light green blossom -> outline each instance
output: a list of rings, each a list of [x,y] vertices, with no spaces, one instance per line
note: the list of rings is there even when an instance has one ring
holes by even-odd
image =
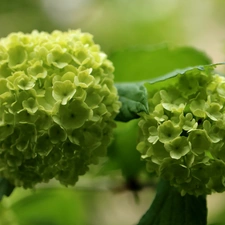
[[[192,151],[197,154],[201,154],[205,152],[205,150],[206,150],[210,149],[211,141],[208,137],[206,131],[201,129],[196,129],[191,131],[188,137],[188,140],[191,145]]]
[[[92,35],[76,30],[65,32],[55,31],[50,34],[43,32],[34,31],[30,34],[18,33],[12,33],[8,37],[0,39],[0,176],[4,177],[17,186],[29,188],[40,182],[47,182],[54,177],[65,185],[74,185],[78,179],[78,176],[84,174],[88,169],[89,165],[97,162],[99,156],[104,156],[112,136],[112,130],[115,126],[114,119],[120,108],[117,92],[113,82],[113,66],[107,57],[93,41]]]
[[[149,172],[157,174],[160,177],[169,181],[172,186],[176,187],[180,191],[182,195],[189,194],[196,195],[209,194],[213,192],[221,192],[225,191],[225,147],[224,143],[225,139],[225,78],[221,76],[198,70],[194,70],[178,76],[174,84],[154,92],[150,91],[148,100],[150,112],[149,114],[141,113],[141,119],[139,123],[140,131],[139,142],[136,149],[141,153],[142,159],[146,160],[146,167]]]
[[[186,131],[193,130],[191,129],[196,129],[198,125],[198,124],[191,113],[188,113],[184,116],[185,115],[181,114],[180,118],[182,122],[182,129]]]
[[[175,159],[179,159],[183,156],[187,154],[190,150],[191,149],[186,137],[181,136],[180,138],[180,136],[174,139],[170,142],[165,143],[165,145],[164,145],[166,150],[169,151],[171,158]]]
[[[172,122],[169,119],[167,122],[166,120],[163,124],[159,125],[158,130],[159,141],[163,143],[164,143],[174,140],[177,136],[181,134],[182,130],[179,126],[174,126]]]

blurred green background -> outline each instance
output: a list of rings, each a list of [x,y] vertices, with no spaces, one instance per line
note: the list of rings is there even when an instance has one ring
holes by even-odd
[[[224,61],[225,25],[225,0],[191,0],[187,1],[175,0],[63,0],[0,0],[0,37],[4,37],[10,33],[19,31],[29,32],[35,29],[41,31],[51,31],[57,29],[65,31],[69,29],[79,29],[93,34],[95,42],[101,45],[102,50],[111,55],[116,52],[130,47],[143,46],[161,46],[167,42],[171,48],[182,46],[192,46],[207,53],[214,63]],[[135,224],[148,207],[154,197],[155,187],[146,187],[139,194],[139,202],[137,203],[132,193],[126,190],[124,184],[125,180],[121,178],[121,171],[110,172],[110,176],[105,176],[107,171],[100,176],[96,175],[101,168],[95,166],[91,173],[85,176],[80,180],[75,188],[64,188],[53,181],[47,185],[39,185],[35,191],[16,189],[10,197],[4,199],[0,206],[0,225],[129,225]],[[209,217],[209,223],[225,221],[225,196],[221,194],[214,194],[208,197]],[[162,66],[158,60],[158,67]],[[123,80],[121,77],[115,80]]]
[[[224,27],[225,23],[225,2],[222,0],[207,0],[203,2],[199,0],[191,0],[187,1],[175,0],[81,0],[11,0],[10,2],[6,0],[0,0],[0,36],[5,36],[11,32],[19,31],[28,32],[34,29],[49,31],[56,29],[64,30],[81,28],[83,30],[93,34],[97,43],[101,44],[103,50],[108,53],[111,51],[133,45],[137,45],[156,44],[166,42],[176,46],[183,45],[191,45],[203,50],[213,57],[214,61],[219,61],[224,58],[223,54],[224,38],[225,31]]]

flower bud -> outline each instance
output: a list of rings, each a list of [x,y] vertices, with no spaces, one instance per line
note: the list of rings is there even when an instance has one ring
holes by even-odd
[[[8,37],[0,39],[0,176],[4,177],[17,186],[29,188],[40,182],[47,182],[54,177],[65,185],[75,185],[79,175],[83,175],[88,169],[89,165],[97,162],[99,156],[104,156],[112,135],[112,130],[115,126],[114,119],[120,108],[117,92],[113,82],[113,75],[114,67],[107,57],[93,41],[91,34],[83,33],[79,30],[71,30],[67,32],[54,31],[50,34],[43,32],[34,31],[30,34],[18,33],[12,33]]]

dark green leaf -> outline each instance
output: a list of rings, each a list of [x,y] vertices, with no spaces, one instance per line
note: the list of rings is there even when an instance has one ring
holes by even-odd
[[[134,83],[117,83],[116,86],[118,90],[119,98],[122,104],[122,106],[119,113],[115,119],[119,121],[125,122],[139,117],[138,113],[145,111],[144,112],[148,113],[148,103],[147,92],[145,88],[142,84]]]
[[[151,206],[141,219],[137,225],[207,225],[207,213],[206,200],[205,196],[200,196],[198,197],[189,195],[181,196],[179,192],[175,188],[171,187],[169,183],[165,181],[161,181],[159,184],[158,191],[154,200]]]
[[[14,184],[13,186],[10,182],[9,184],[9,181],[4,178],[0,178],[0,200],[2,200],[3,196],[9,196],[12,192],[14,189]]]
[[[204,65],[212,63],[210,59],[204,53],[193,48],[187,47],[178,48],[174,49],[169,48],[166,44],[151,47],[147,46],[126,49],[122,51],[118,51],[111,54],[110,58],[114,64],[115,68],[115,82],[123,82],[138,81],[148,79],[156,78],[163,75],[175,70],[194,66],[199,65]]]

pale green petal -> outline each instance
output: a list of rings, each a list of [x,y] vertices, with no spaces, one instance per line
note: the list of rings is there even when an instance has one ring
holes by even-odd
[[[205,101],[200,99],[195,99],[197,100],[192,101],[190,105],[190,109],[194,116],[204,118],[206,116],[205,109]]]
[[[22,104],[24,108],[25,109],[26,109],[28,113],[33,114],[36,112],[37,112],[38,108],[38,105],[35,99],[31,97],[31,98],[28,99],[23,101]]]
[[[62,106],[63,105],[66,105],[68,101],[72,99],[76,91],[75,85],[70,81],[68,80],[63,81],[65,82],[60,82],[58,81],[54,82],[53,87],[53,94],[52,92],[53,98],[57,101],[61,101]]]
[[[65,106],[61,105],[59,108],[59,112],[57,116],[56,117],[58,118],[57,122],[58,124],[66,129],[75,129],[81,127],[86,121],[90,119],[91,114],[91,110],[89,108],[85,103],[78,101],[75,100],[72,102],[67,106]]]
[[[210,120],[205,120],[203,123],[203,128],[206,130],[207,134],[212,142],[215,143],[217,143],[223,139],[223,133],[222,135],[223,130],[222,132],[219,127],[214,124],[213,125],[212,127],[211,124],[209,121]]]
[[[222,113],[219,111],[221,110],[223,106],[217,103],[213,103],[215,102],[207,104],[206,105],[206,113],[209,118],[214,121],[215,121],[219,120],[222,116]]]
[[[165,143],[165,148],[170,154],[171,158],[175,159],[179,159],[183,156],[187,154],[191,149],[186,137],[178,137],[173,140],[173,141]]]
[[[159,139],[162,143],[165,143],[173,140],[178,136],[181,134],[182,130],[179,126],[174,126],[172,122],[171,121],[167,121],[165,122],[158,127]]]
[[[92,69],[87,69],[87,70],[79,72],[77,76],[74,77],[74,81],[75,85],[79,87],[79,86],[83,88],[88,88],[92,83],[93,85],[94,79],[95,78],[91,75],[90,75],[92,71]]]
[[[194,129],[196,129],[198,125],[198,124],[194,118],[193,119],[193,114],[191,113],[187,113],[185,116],[183,115],[180,116],[180,118],[182,122],[182,128],[187,131]]]
[[[72,59],[71,55],[63,50],[62,48],[56,45],[52,51],[47,55],[47,61],[51,66],[51,64],[58,68],[63,68],[69,64]]]
[[[20,68],[24,65],[26,60],[27,60],[27,51],[21,46],[16,46],[8,49],[9,59],[9,67],[14,69],[16,68]]]
[[[44,68],[43,63],[42,61],[36,61],[33,65],[27,68],[27,70],[28,74],[32,76],[36,79],[41,78],[45,78],[47,75],[47,70],[48,69]]]
[[[196,129],[196,130],[191,131],[189,135],[188,140],[191,144],[192,151],[198,154],[204,153],[204,151],[209,150],[211,145],[211,141],[208,136],[205,130]]]

